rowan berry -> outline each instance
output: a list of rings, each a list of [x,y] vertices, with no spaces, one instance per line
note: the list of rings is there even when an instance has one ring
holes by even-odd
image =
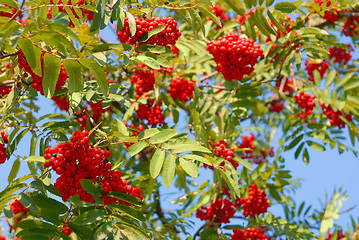
[[[69,227],[65,226],[62,228],[62,232],[69,236],[72,232],[72,231]]]
[[[164,116],[160,107],[160,105],[163,105],[161,101],[155,104],[154,100],[150,100],[145,104],[139,104],[138,110],[137,111],[137,115],[139,119],[147,121],[147,125],[151,125],[156,126],[154,125],[162,126],[164,123]]]
[[[213,222],[224,223],[229,223],[230,221],[229,219],[235,214],[236,210],[233,206],[234,204],[228,199],[218,198],[214,201],[216,202],[211,202],[208,207],[202,207],[196,211],[196,216],[202,220]]]
[[[341,64],[345,64],[351,59],[352,55],[350,52],[353,51],[353,50],[350,44],[347,44],[348,48],[349,49],[346,49],[338,47],[333,47],[329,49],[329,57],[334,60],[334,62],[340,63]]]
[[[223,140],[219,140],[221,141],[216,142],[215,146],[212,142],[211,144],[214,148],[214,154],[215,152],[216,156],[221,157],[225,159],[225,161],[222,161],[220,166],[224,166],[227,161],[230,162],[235,169],[239,166],[238,161],[237,163],[234,159],[233,161],[234,153],[234,147],[227,148],[226,146],[229,145]],[[213,169],[213,166],[212,166],[205,164],[204,165],[205,168]]]
[[[337,236],[336,240],[339,240],[346,237],[342,230],[339,230]],[[327,237],[326,240],[330,240],[334,234],[335,233],[330,232]]]
[[[259,46],[260,45],[255,45],[253,40],[243,35],[241,36],[236,33],[229,33],[223,37],[219,37],[217,41],[212,40],[207,43],[207,50],[214,56],[214,60],[217,64],[217,71],[222,73],[225,79],[229,81],[236,80],[242,80],[244,77],[244,75],[250,75],[254,70],[254,66],[258,61],[258,57],[263,57],[263,53]]]
[[[127,17],[125,19],[123,27],[120,32],[117,33],[118,39],[123,43],[130,42],[128,43],[132,45],[141,44],[148,44],[166,46],[168,47],[175,44],[177,40],[181,35],[181,33],[177,28],[177,21],[170,17],[158,18],[160,17],[153,17],[148,19],[135,17],[136,33],[131,37],[129,23]],[[152,36],[144,42],[138,42],[139,38],[145,34],[156,28],[160,27],[165,25],[165,29],[158,33]]]
[[[285,110],[284,104],[282,100],[278,101],[271,102],[269,110],[269,112],[273,112],[280,113],[284,108]]]
[[[8,144],[8,136],[6,132],[5,131],[1,131],[2,143],[0,143],[0,164],[2,164],[6,161],[7,157],[7,150],[5,146],[5,144]]]
[[[168,91],[174,100],[176,100],[178,99],[183,102],[187,102],[188,100],[193,98],[193,94],[195,81],[188,81],[186,80],[182,77],[177,77],[170,83]]]
[[[344,112],[337,110],[339,111],[334,111],[331,106],[331,105],[326,106],[326,105],[322,103],[321,105],[320,105],[323,111],[324,115],[326,115],[329,120],[329,124],[332,126],[338,126],[339,128],[340,129],[345,127],[345,122],[339,117],[343,116],[348,121],[352,121],[352,116],[349,114],[345,114]]]
[[[302,119],[306,118],[306,117],[311,115],[314,107],[315,107],[315,103],[314,101],[315,97],[314,95],[310,95],[306,93],[302,92],[300,92],[294,96],[295,100],[295,101],[297,104],[302,110],[300,117]]]
[[[343,32],[345,36],[355,37],[354,36],[358,35],[358,29],[357,27],[359,23],[359,16],[354,16],[345,20],[344,25],[342,29],[342,34]]]
[[[267,209],[270,205],[267,200],[267,197],[265,192],[264,192],[255,185],[257,184],[251,184],[248,189],[248,196],[239,199],[239,206],[240,204],[243,208],[242,214],[246,217],[251,216],[249,217],[255,218],[256,215],[267,212]]]
[[[259,229],[248,227],[248,228],[244,230],[245,229],[239,230],[241,229],[233,229],[234,234],[231,234],[232,240],[245,240],[249,239],[254,240],[267,240],[271,239],[269,238],[263,233],[261,229]]]
[[[305,63],[305,70],[307,70],[309,76],[308,80],[309,80],[312,82],[314,82],[314,70],[318,70],[320,74],[321,78],[323,78],[325,73],[329,67],[330,64],[324,60],[323,60],[319,62],[314,62],[307,59]]]
[[[340,13],[336,7],[332,6],[332,1],[330,0],[314,0],[313,2],[318,4],[320,8],[320,11],[325,11],[324,14],[323,18],[327,21],[330,22],[334,22],[338,20],[339,20],[340,16],[339,13]],[[337,1],[336,3],[335,1],[334,5],[338,5]],[[312,8],[311,4],[310,7]],[[316,13],[316,11],[313,12]]]

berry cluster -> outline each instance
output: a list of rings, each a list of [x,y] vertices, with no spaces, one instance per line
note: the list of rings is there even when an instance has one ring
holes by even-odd
[[[348,121],[352,121],[352,117],[350,114],[346,114],[341,111],[333,111],[331,105],[326,106],[325,104],[322,104],[320,105],[323,111],[323,112],[327,117],[331,126],[338,126],[339,128],[340,129],[345,127],[345,122],[340,118],[341,116],[345,117]]]
[[[0,11],[0,16],[10,18],[15,14],[16,14],[17,10],[15,7],[12,7],[6,4],[4,4],[4,6],[9,8],[12,12],[11,13],[3,11]],[[23,14],[21,13],[17,16],[20,18],[24,17],[23,16]]]
[[[242,158],[245,159],[249,159],[253,157],[252,153],[254,152],[252,151],[256,149],[256,147],[253,142],[256,139],[253,133],[250,133],[252,134],[242,136],[242,142],[241,144],[237,143],[238,148],[250,148],[247,150],[243,150],[242,153],[243,154]]]
[[[136,99],[140,98],[143,95],[148,92],[152,90],[155,83],[155,73],[160,73],[172,75],[173,68],[166,68],[163,70],[155,70],[149,69],[145,64],[141,64],[139,65],[135,65],[133,69],[134,73],[135,74],[131,76],[131,83],[135,83],[135,85]],[[149,97],[146,94],[145,97]]]
[[[221,162],[221,166],[224,166],[225,164],[226,161],[227,161],[230,162],[235,169],[240,165],[235,161],[233,160],[234,154],[234,147],[227,148],[226,146],[229,145],[223,140],[221,140],[215,143],[217,144],[212,143],[214,142],[210,142],[210,144],[213,148],[214,146],[214,152],[218,157],[222,157],[226,160]],[[206,168],[213,169],[213,166],[211,166],[206,164],[202,165]]]
[[[214,203],[211,202],[208,207],[201,207],[201,209],[197,209],[196,216],[202,220],[204,220],[212,222],[225,223],[230,223],[229,219],[235,214],[236,210],[233,206],[236,204],[232,203],[229,199],[217,198]]]
[[[233,229],[234,234],[231,234],[232,240],[245,240],[249,239],[254,240],[269,240],[269,238],[260,230],[262,229],[250,228],[250,227],[245,230],[243,228],[242,230],[238,229]]]
[[[60,110],[67,111],[68,111],[70,105],[66,97],[67,96],[61,95],[57,96],[55,96],[51,98],[60,109]]]
[[[42,85],[43,79],[43,74],[41,77],[37,75],[33,72],[31,68],[28,64],[23,52],[20,50],[18,55],[18,59],[19,67],[23,69],[31,75],[33,81],[32,86],[35,90],[39,91],[43,96],[44,94]],[[68,76],[66,72],[63,64],[61,64],[61,68],[57,83],[55,89],[58,90],[64,85],[66,80],[67,80]],[[43,63],[45,52],[42,52],[41,57],[41,67],[43,73],[44,67]],[[25,77],[27,77],[27,74],[25,74]]]
[[[224,10],[223,12],[222,6],[218,5],[214,5],[216,6],[210,8],[210,9],[219,19],[222,23],[226,22],[226,21],[230,20],[230,18],[225,12]],[[209,17],[207,17],[208,22],[209,21],[214,21]],[[220,26],[216,26],[216,30],[220,29]]]
[[[168,91],[174,100],[178,99],[183,102],[187,102],[188,100],[193,98],[193,94],[195,81],[188,81],[186,80],[182,77],[177,77],[170,83]]]
[[[254,9],[252,10],[250,10],[242,16],[243,15],[239,15],[235,16],[235,20],[236,18],[241,26],[245,24],[245,19],[247,18],[251,18],[251,14],[255,14],[256,12],[256,10]]]
[[[342,230],[339,230],[338,233],[336,240],[339,240],[346,237],[345,234],[343,234]],[[330,240],[331,238],[334,234],[331,232],[330,232],[327,237],[326,240]]]
[[[349,36],[352,37],[358,35],[358,31],[357,27],[359,23],[359,16],[354,16],[345,20],[344,25],[342,29],[342,34],[343,32],[345,36]]]
[[[2,131],[1,130],[2,143],[0,143],[0,164],[2,164],[6,161],[7,157],[7,149],[5,148],[5,144],[8,144],[8,136],[6,132]]]
[[[0,86],[0,97],[2,97],[6,95],[11,92],[12,88],[10,87],[8,87]]]
[[[91,106],[92,111],[88,113],[90,113],[92,119],[97,123],[103,114],[104,113],[108,111],[111,111],[111,105],[109,108],[105,109],[103,107],[102,101],[95,103],[93,103],[89,101],[86,102]]]
[[[314,101],[315,97],[314,95],[310,95],[306,93],[302,92],[300,92],[294,96],[296,104],[304,111],[300,114],[300,118],[303,119],[312,114],[312,111],[315,106],[315,102]]]
[[[314,0],[313,2],[317,4],[318,4],[321,9],[322,10],[326,9],[323,17],[326,21],[330,22],[334,22],[340,19],[338,8],[331,6],[332,5],[331,0]],[[338,5],[337,1],[335,4],[336,5]],[[311,6],[310,6],[311,8],[313,7]]]
[[[330,64],[324,60],[318,63],[312,62],[307,59],[305,63],[305,71],[306,69],[309,75],[308,81],[309,80],[313,82],[314,82],[314,70],[318,70],[320,74],[321,78],[323,78],[325,73],[329,67]]]
[[[154,125],[162,126],[164,123],[164,116],[160,107],[161,104],[162,106],[162,102],[160,100],[159,102],[155,104],[154,101],[155,100],[150,100],[145,104],[139,104],[138,110],[137,111],[137,115],[139,119],[143,120],[147,120],[147,125],[151,125],[156,126]]]
[[[279,113],[285,108],[284,105],[283,101],[281,100],[277,101],[275,101],[271,102],[269,110],[269,112],[274,112]]]
[[[269,148],[262,151],[259,151],[261,152],[257,155],[254,155],[252,158],[252,162],[256,164],[261,164],[265,162],[266,162],[266,160],[267,156],[274,157],[274,151],[272,147]]]
[[[242,35],[242,37],[236,33],[230,33],[220,38],[216,41],[212,40],[207,43],[207,50],[214,56],[214,60],[217,64],[217,71],[221,72],[226,80],[232,81],[233,80],[239,80],[243,79],[244,75],[250,75],[254,70],[254,66],[258,61],[258,57],[263,57],[262,51],[259,47],[259,45],[255,45],[253,40]]]
[[[72,232],[72,231],[69,227],[65,226],[62,228],[62,232],[69,236]]]
[[[94,202],[92,195],[86,192],[82,187],[80,182],[84,179],[88,179],[103,186],[103,194],[113,191],[122,192],[143,199],[140,188],[134,188],[130,185],[127,185],[127,181],[121,179],[122,173],[120,170],[111,170],[112,166],[108,159],[111,155],[110,151],[106,151],[93,147],[90,143],[90,139],[88,135],[88,131],[85,130],[81,132],[75,131],[69,142],[61,143],[54,147],[46,148],[44,158],[48,161],[43,164],[47,168],[51,167],[59,176],[53,186],[61,193],[63,201],[67,201],[68,198],[78,194],[81,200],[89,202]],[[105,195],[102,198],[105,204],[113,203],[128,204],[127,203]]]
[[[121,31],[117,33],[118,39],[123,43],[129,42],[129,44],[134,45],[137,43],[139,38],[144,34],[149,32],[154,29],[162,26],[166,26],[164,30],[159,33],[152,36],[146,41],[139,44],[151,44],[155,45],[168,46],[175,45],[177,39],[181,36],[181,32],[177,29],[177,21],[170,17],[158,18],[160,17],[153,17],[148,19],[135,17],[136,27],[136,33],[131,37],[129,23],[127,18],[125,18],[124,26]]]
[[[329,49],[329,54],[330,58],[334,60],[334,62],[340,63],[341,64],[345,64],[351,59],[352,55],[350,52],[353,50],[351,46],[348,43],[348,49],[346,49],[338,47],[333,47]]]
[[[66,0],[64,2],[61,0],[60,0],[56,3],[55,4],[53,0],[50,0],[50,4],[54,4],[58,7],[58,11],[61,12],[66,13],[65,5],[70,8],[75,18],[80,19],[78,18],[83,18],[77,14],[77,11],[75,11],[73,6],[74,6],[77,8],[83,5],[87,5],[87,4],[84,0],[80,0],[74,5],[70,2],[72,1],[70,0],[66,2]],[[92,21],[94,16],[93,17],[93,13],[86,9],[82,8],[80,8],[82,15],[86,16],[89,21]],[[52,8],[50,8],[47,13],[47,16],[50,20],[53,16],[52,15]],[[74,27],[74,23],[70,20],[69,26],[72,27]]]
[[[249,187],[248,192],[248,196],[246,197],[240,198],[239,201],[243,208],[242,212],[245,217],[249,216],[253,218],[257,215],[267,212],[267,209],[270,205],[267,200],[267,197],[265,192],[264,192],[255,185],[257,184],[251,184]]]
[[[16,223],[20,221],[28,216],[29,209],[25,208],[21,202],[17,200],[14,200],[10,205],[13,216],[14,214],[14,219]],[[11,229],[17,227],[17,225],[13,225],[15,226],[10,226]]]

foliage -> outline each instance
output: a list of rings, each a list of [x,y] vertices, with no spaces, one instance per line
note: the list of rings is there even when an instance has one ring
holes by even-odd
[[[343,233],[333,222],[339,215],[339,210],[346,197],[342,190],[335,192],[323,209],[314,210],[304,202],[298,206],[290,193],[296,189],[296,181],[285,167],[284,152],[292,150],[296,159],[301,157],[305,163],[310,164],[309,149],[324,151],[329,148],[359,154],[354,147],[358,139],[359,99],[357,66],[359,14],[359,5],[354,1],[321,0],[285,2],[243,0],[207,1],[170,1],[50,0],[0,0],[0,91],[2,98],[0,105],[2,136],[0,146],[1,159],[14,162],[8,177],[8,186],[0,192],[0,209],[11,228],[11,235],[23,240],[45,239],[246,239],[257,231],[259,239],[358,239],[358,221],[352,218],[352,232]],[[180,209],[167,213],[162,207],[165,200],[161,194],[164,185],[183,195],[172,201]],[[275,204],[282,206],[286,216],[276,216],[268,207]],[[198,228],[192,221],[195,215],[206,222]],[[19,176],[21,165],[28,167],[28,175]],[[56,103],[56,111],[42,103],[49,101]],[[278,143],[273,142],[275,132],[281,135]],[[29,145],[30,153],[24,153],[22,145]],[[51,110],[49,114],[39,115],[41,109]],[[352,145],[344,144],[348,132]]]

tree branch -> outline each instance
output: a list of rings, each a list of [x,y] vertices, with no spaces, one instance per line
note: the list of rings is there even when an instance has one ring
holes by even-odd
[[[0,51],[0,59],[2,59],[12,56],[18,55],[19,53],[19,51],[13,52],[15,53],[10,53],[6,54],[2,51]]]

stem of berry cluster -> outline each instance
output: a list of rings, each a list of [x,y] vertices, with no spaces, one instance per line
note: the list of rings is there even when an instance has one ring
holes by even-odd
[[[0,51],[0,59],[2,59],[12,56],[18,55],[19,51],[13,52],[15,53],[10,53],[6,54],[2,51]]]

